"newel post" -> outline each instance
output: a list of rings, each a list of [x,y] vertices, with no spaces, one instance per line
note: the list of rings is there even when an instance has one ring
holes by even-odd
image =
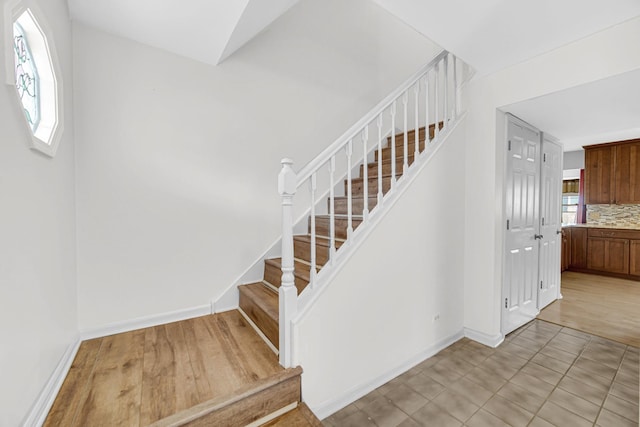
[[[282,200],[282,278],[279,290],[279,362],[283,367],[288,368],[292,366],[292,344],[291,321],[297,312],[297,290],[295,286],[294,269],[293,224],[293,199],[297,186],[297,179],[296,174],[292,168],[293,160],[286,158],[281,161],[282,168],[278,176],[278,190]]]

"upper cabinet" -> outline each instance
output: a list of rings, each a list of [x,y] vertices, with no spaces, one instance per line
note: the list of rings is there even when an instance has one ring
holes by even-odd
[[[585,204],[640,204],[640,139],[622,142],[584,147],[585,151]]]

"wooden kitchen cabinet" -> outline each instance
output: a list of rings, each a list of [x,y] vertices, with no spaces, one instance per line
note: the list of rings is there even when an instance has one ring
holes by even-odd
[[[640,141],[633,143],[625,143],[615,147],[615,176],[614,180],[615,188],[614,195],[615,203],[622,204],[636,204],[640,203]]]
[[[587,269],[605,272],[623,274],[629,274],[629,240],[625,239],[620,239],[601,237],[589,237],[587,244]]]
[[[635,204],[640,203],[640,139],[630,140],[584,147],[585,151],[585,204]]]
[[[587,269],[587,228],[572,227],[569,234],[570,248],[570,261],[569,265],[571,268],[582,269]]]
[[[571,263],[571,228],[563,228],[561,234],[561,272],[568,269]],[[638,249],[640,254],[640,246]],[[638,267],[640,270],[640,265]]]
[[[614,199],[613,194],[615,187],[613,181],[613,173],[615,146],[608,145],[593,148],[585,147],[585,204],[608,204],[612,203]]]
[[[629,258],[630,259],[629,266],[629,274],[635,276],[640,276],[640,240],[629,240],[629,253],[630,251]]]

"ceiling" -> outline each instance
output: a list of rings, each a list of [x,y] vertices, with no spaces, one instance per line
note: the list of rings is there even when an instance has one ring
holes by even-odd
[[[564,151],[579,150],[585,145],[622,140],[640,137],[640,69],[605,79],[503,107],[504,111],[512,113],[538,128],[560,140],[564,146]]]
[[[74,20],[107,32],[199,61],[214,65],[218,64],[240,47],[258,34],[300,0],[103,0],[68,0],[71,17]]]

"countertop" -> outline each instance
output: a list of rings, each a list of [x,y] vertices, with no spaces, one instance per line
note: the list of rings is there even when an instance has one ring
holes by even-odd
[[[640,230],[640,225],[638,226],[630,226],[608,225],[604,225],[584,224],[573,224],[569,225],[564,225],[561,227],[565,228],[565,227],[588,228],[592,228],[609,229],[632,230]]]

